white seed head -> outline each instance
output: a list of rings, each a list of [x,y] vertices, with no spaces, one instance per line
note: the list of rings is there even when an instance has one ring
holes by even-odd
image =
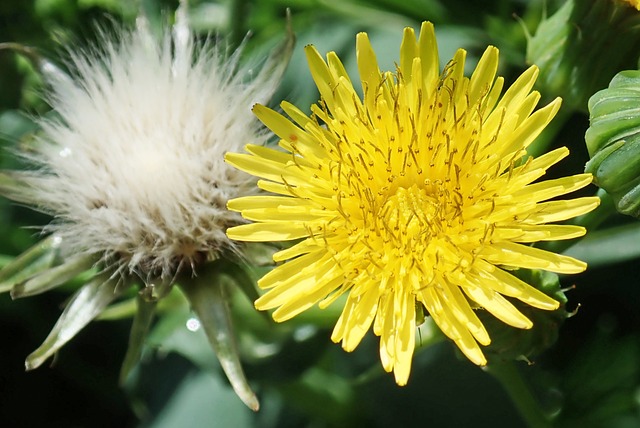
[[[54,216],[54,221],[44,229],[60,236],[66,252],[93,254],[123,271],[143,276],[174,276],[181,267],[191,265],[205,257],[215,257],[222,251],[234,251],[234,244],[225,235],[226,227],[242,222],[240,216],[226,209],[227,200],[244,194],[254,187],[250,177],[226,165],[223,158],[226,151],[239,151],[247,143],[262,143],[265,137],[249,109],[254,103],[267,101],[278,83],[266,75],[248,82],[246,70],[238,67],[237,53],[227,59],[211,45],[195,43],[192,36],[166,30],[161,38],[154,38],[143,24],[133,30],[120,30],[117,36],[101,35],[102,47],[90,51],[70,52],[70,76],[49,77],[50,92],[47,97],[55,113],[52,118],[39,119],[42,130],[34,151],[23,154],[35,167],[21,176],[30,189],[30,198],[37,208]]]

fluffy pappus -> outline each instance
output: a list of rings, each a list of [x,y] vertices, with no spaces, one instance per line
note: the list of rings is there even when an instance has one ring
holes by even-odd
[[[43,230],[62,238],[63,253],[91,255],[123,274],[135,273],[145,281],[153,277],[173,277],[182,269],[217,257],[222,251],[237,251],[236,245],[224,234],[227,228],[244,222],[239,213],[226,210],[227,200],[252,192],[252,177],[225,164],[224,153],[238,151],[248,142],[261,144],[266,137],[250,111],[252,104],[268,99],[278,82],[273,77],[260,73],[252,78],[250,69],[238,65],[238,51],[229,57],[210,44],[197,42],[186,28],[165,29],[161,37],[153,37],[146,25],[139,25],[133,30],[117,29],[114,35],[102,30],[100,50],[69,51],[68,73],[47,73],[48,91],[45,96],[55,114],[38,120],[41,129],[33,151],[21,153],[33,167],[16,175],[26,187],[28,204],[55,217]]]

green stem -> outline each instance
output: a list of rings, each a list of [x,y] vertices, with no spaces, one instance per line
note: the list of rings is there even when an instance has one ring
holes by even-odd
[[[542,409],[516,367],[512,361],[486,366],[485,370],[496,378],[501,384],[511,399],[513,403],[523,419],[529,427],[538,428],[546,428],[552,426],[550,418]]]

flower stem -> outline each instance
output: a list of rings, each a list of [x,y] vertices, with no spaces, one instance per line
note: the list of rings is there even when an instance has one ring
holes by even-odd
[[[505,362],[488,366],[484,369],[499,381],[510,397],[512,401],[522,418],[529,427],[540,428],[552,427],[550,418],[542,409],[516,367],[513,362]]]

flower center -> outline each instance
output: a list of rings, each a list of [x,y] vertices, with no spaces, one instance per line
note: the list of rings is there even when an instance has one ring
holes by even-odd
[[[437,180],[424,184],[411,184],[407,187],[399,186],[391,195],[373,202],[360,227],[360,234],[349,233],[354,239],[354,244],[344,256],[352,260],[353,254],[358,253],[367,261],[357,269],[356,274],[363,267],[371,278],[390,277],[394,275],[397,281],[403,281],[410,276],[418,276],[421,286],[425,286],[443,275],[461,274],[467,269],[472,261],[472,254],[460,250],[469,246],[464,244],[469,238],[465,233],[458,197],[449,190],[446,183]]]
[[[428,242],[433,234],[437,234],[437,222],[432,221],[439,209],[439,203],[428,195],[426,191],[415,184],[408,188],[401,187],[397,189],[396,193],[387,199],[382,209],[383,215],[378,219],[390,239],[395,243],[397,248],[407,251],[412,251],[417,244]]]

